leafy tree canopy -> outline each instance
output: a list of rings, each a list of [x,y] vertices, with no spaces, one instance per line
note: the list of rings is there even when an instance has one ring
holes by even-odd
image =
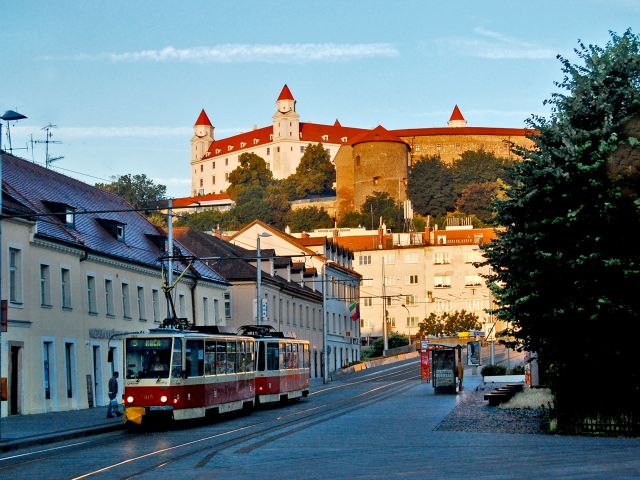
[[[453,210],[456,198],[453,182],[453,176],[449,168],[437,157],[423,157],[416,162],[412,167],[409,173],[408,180],[408,195],[412,202],[415,211],[424,216],[428,215],[435,216],[443,215],[447,212]]]
[[[345,213],[340,220],[338,224],[339,227],[343,227],[356,228],[362,226],[367,226],[371,221],[370,215],[366,215],[362,213],[350,211]]]
[[[295,210],[291,210],[286,217],[286,221],[291,230],[295,232],[310,231],[319,228],[328,228],[333,226],[333,220],[325,210],[315,207],[308,207]]]
[[[325,192],[331,191],[336,178],[336,172],[335,167],[321,142],[315,145],[309,144],[305,149],[305,151],[295,172],[292,177],[295,187],[295,198],[300,199],[305,198],[310,195],[316,195]]]
[[[450,313],[444,311],[441,315],[437,315],[433,312],[420,323],[418,334],[420,336],[449,336],[454,335],[460,332],[472,330],[477,330],[481,328],[478,316],[474,313],[463,310]]]
[[[640,118],[640,42],[637,35],[628,30],[622,36],[612,33],[611,39],[604,47],[580,44],[576,51],[579,64],[560,57],[564,78],[556,84],[561,90],[547,101],[552,107],[550,119],[533,116],[528,124],[540,133],[533,138],[537,148],[521,151],[526,160],[515,167],[513,185],[508,191],[508,198],[497,202],[497,221],[508,228],[486,248],[488,263],[493,267],[492,286],[498,305],[496,316],[512,324],[511,332],[524,347],[537,353],[556,397],[556,407],[561,411],[615,412],[634,409],[637,415],[640,402],[640,371],[637,367],[637,341],[627,333],[636,331],[640,319],[640,259],[635,226],[640,225],[640,201],[628,193],[624,170],[611,176],[611,164],[621,149],[630,149],[637,154],[630,165],[638,168],[638,134],[629,135],[627,126]],[[615,396],[606,388],[591,389],[584,395],[584,387],[595,380],[615,386]]]
[[[197,212],[185,215],[181,215],[176,223],[176,226],[187,226],[199,231],[208,231],[215,230],[220,225],[222,225],[225,219],[225,213],[220,211],[212,210],[206,210],[208,211]]]
[[[481,149],[476,151],[466,151],[461,154],[460,158],[451,165],[451,169],[454,185],[454,191],[460,194],[468,185],[489,182],[495,182],[499,179],[504,180],[509,180],[514,163],[516,162],[497,157],[492,153]]]
[[[380,216],[387,227],[395,230],[402,228],[403,224],[403,210],[387,192],[376,192],[372,195],[367,197],[361,208],[361,212],[364,218],[368,218],[372,223],[374,228],[378,227]]]
[[[388,334],[388,343],[389,349],[405,346],[409,344],[409,339],[405,336],[396,332]],[[384,338],[380,338],[375,340],[368,350],[367,355],[368,358],[374,358],[383,356],[384,344]]]
[[[136,208],[142,208],[163,199],[166,194],[166,186],[160,184],[156,184],[144,174],[127,174],[124,175],[112,177],[113,181],[110,183],[96,183],[95,186],[105,191],[116,194],[124,199]]]
[[[264,189],[273,182],[273,177],[272,173],[267,167],[265,160],[256,154],[245,152],[238,157],[239,166],[229,174],[229,180],[230,184],[226,192],[232,199],[236,200],[239,196],[241,190],[248,187],[258,186]]]
[[[493,182],[473,183],[468,185],[462,190],[461,194],[456,203],[456,210],[475,216],[484,222],[491,222],[495,215],[493,206],[493,202],[498,198],[499,190],[498,182]]]

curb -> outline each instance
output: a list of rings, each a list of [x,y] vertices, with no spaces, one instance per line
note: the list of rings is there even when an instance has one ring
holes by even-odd
[[[111,424],[92,428],[89,428],[67,431],[20,439],[3,443],[0,439],[0,452],[5,452],[17,449],[38,445],[42,445],[70,439],[90,436],[124,429],[124,424]]]

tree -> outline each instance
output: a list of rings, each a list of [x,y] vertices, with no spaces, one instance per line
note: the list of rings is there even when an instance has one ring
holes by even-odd
[[[453,186],[453,177],[451,172],[447,166],[441,161],[439,157],[422,157],[414,164],[409,173],[408,180],[408,195],[416,212],[424,216],[429,215],[434,216],[443,215],[447,212],[453,210],[456,197]]]
[[[333,220],[324,209],[313,207],[308,207],[295,210],[291,210],[287,215],[286,222],[293,232],[310,231],[319,228],[328,228],[333,226],[334,224]]]
[[[409,344],[409,339],[405,336],[396,332],[394,332],[388,335],[388,345],[389,349],[405,346]],[[384,338],[380,338],[375,340],[369,349],[368,358],[382,357],[384,350]]]
[[[362,213],[358,212],[351,211],[345,213],[342,217],[338,224],[339,227],[345,227],[354,228],[361,227],[367,225],[371,222],[371,217]]]
[[[493,202],[498,198],[498,182],[484,182],[482,183],[475,183],[467,185],[462,191],[456,203],[456,210],[463,212],[470,215],[474,215],[484,222],[491,222],[495,214],[493,206]]]
[[[96,183],[95,187],[114,194],[118,195],[131,204],[134,208],[143,208],[161,200],[166,196],[166,185],[156,184],[144,174],[127,174],[125,175],[111,177],[113,181],[110,183]]]
[[[429,316],[424,319],[419,325],[418,336],[425,336],[430,335],[435,336],[449,336],[454,335],[460,332],[472,330],[477,330],[481,328],[478,316],[473,313],[462,310],[451,313],[445,311],[439,316],[432,312]]]
[[[241,190],[248,187],[258,186],[264,189],[273,182],[273,177],[272,173],[268,168],[264,159],[256,154],[244,152],[238,158],[239,166],[229,174],[229,180],[230,184],[226,191],[229,196],[235,201],[238,197]]]
[[[610,175],[610,164],[622,148],[636,148],[635,167],[639,167],[637,154],[638,138],[625,133],[629,124],[640,120],[640,40],[629,30],[620,36],[613,33],[605,47],[580,44],[576,50],[579,65],[559,56],[564,77],[557,85],[564,92],[555,94],[546,102],[552,105],[551,119],[533,116],[528,123],[540,133],[532,138],[537,148],[522,151],[525,160],[515,167],[513,182],[506,199],[497,202],[497,221],[507,229],[485,248],[488,262],[493,268],[491,286],[498,304],[495,313],[499,319],[511,322],[510,332],[523,347],[537,354],[556,399],[558,412],[574,415],[616,414],[622,411],[640,412],[640,371],[637,367],[637,341],[628,333],[637,331],[640,314],[640,257],[635,229],[640,223],[640,201],[625,192],[626,185]],[[595,382],[597,386],[584,395],[584,386]],[[615,386],[615,395],[602,384]]]
[[[374,194],[367,197],[361,208],[361,212],[363,216],[371,220],[375,228],[378,224],[378,220],[381,216],[389,229],[400,229],[403,225],[403,210],[387,192],[375,192]]]
[[[335,167],[332,163],[329,156],[321,142],[315,145],[309,144],[305,149],[305,151],[296,169],[296,172],[292,175],[295,188],[295,198],[300,199],[326,192],[332,191],[333,185],[336,180],[336,172]]]
[[[186,226],[198,231],[210,231],[214,230],[224,221],[225,213],[217,210],[205,210],[207,211],[197,212],[190,214],[179,216],[175,226]]]
[[[460,158],[453,163],[451,167],[451,171],[454,191],[459,194],[467,187],[472,184],[488,182],[495,182],[499,179],[504,181],[510,179],[511,171],[516,162],[510,160],[497,157],[492,153],[481,149],[476,151],[466,151],[461,154]]]

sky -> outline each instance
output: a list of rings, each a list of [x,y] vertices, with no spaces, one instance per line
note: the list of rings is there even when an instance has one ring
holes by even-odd
[[[54,124],[50,156],[65,156],[50,167],[91,184],[126,174],[143,174],[164,185],[172,198],[190,195],[190,165],[192,126],[204,107],[215,128],[216,139],[270,124],[279,92],[286,82],[296,99],[302,122],[332,123],[337,119],[345,126],[371,128],[380,124],[389,129],[445,126],[456,103],[471,126],[522,127],[532,114],[549,116],[549,107],[542,104],[557,89],[553,83],[563,78],[557,54],[576,60],[573,50],[579,43],[605,45],[611,31],[622,33],[629,27],[640,27],[640,0],[540,0],[533,2],[459,0],[451,3],[425,0],[221,1],[111,0],[107,2],[0,0],[0,57],[1,61],[0,114],[9,108],[29,117],[11,126],[13,153],[44,165],[46,145],[29,141],[45,139],[44,125]],[[4,127],[2,146],[8,148]]]

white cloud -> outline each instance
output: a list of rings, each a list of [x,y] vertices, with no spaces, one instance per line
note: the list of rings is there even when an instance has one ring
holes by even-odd
[[[454,52],[463,55],[495,60],[506,59],[535,60],[551,59],[555,58],[556,54],[554,50],[540,46],[534,43],[519,40],[501,33],[489,30],[482,27],[476,27],[473,32],[478,36],[472,38],[464,37],[449,37],[436,40],[436,43],[448,53]]]
[[[142,138],[165,137],[188,137],[192,135],[193,131],[192,127],[145,127],[135,126],[113,127],[96,127],[88,126],[86,127],[60,127],[53,130],[55,139],[61,140],[66,139],[97,138]],[[40,133],[40,128],[36,127],[22,126],[16,126],[11,129],[12,133],[28,136],[29,134],[33,134],[36,139]],[[235,134],[242,129],[216,129],[216,134]]]
[[[325,43],[316,44],[310,43],[299,43],[297,44],[224,44],[208,47],[177,48],[169,46],[159,50],[146,50],[127,52],[110,52],[94,54],[82,53],[66,57],[44,56],[46,60],[68,59],[78,61],[94,61],[105,60],[113,62],[137,62],[141,61],[156,62],[169,62],[173,61],[195,63],[297,63],[315,61],[339,61],[378,57],[394,57],[399,55],[397,48],[390,43],[341,44]]]

